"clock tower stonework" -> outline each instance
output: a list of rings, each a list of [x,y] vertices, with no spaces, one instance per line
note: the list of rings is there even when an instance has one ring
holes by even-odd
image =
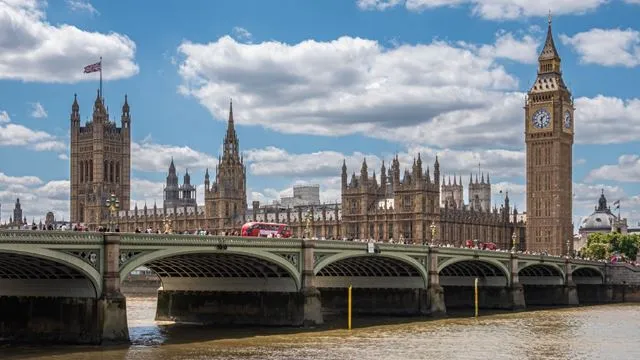
[[[532,251],[547,251],[551,254],[562,255],[567,254],[572,250],[573,240],[572,209],[572,149],[574,137],[574,105],[571,93],[563,81],[561,69],[561,61],[553,40],[550,18],[544,46],[540,55],[537,79],[528,93],[525,108],[526,180],[527,207],[526,248]]]

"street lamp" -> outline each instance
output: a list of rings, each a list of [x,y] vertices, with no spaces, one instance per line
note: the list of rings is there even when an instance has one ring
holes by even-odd
[[[516,232],[517,229],[515,227],[512,236],[512,252],[515,253],[517,249],[516,246],[516,241],[518,237],[517,233]]]
[[[120,204],[118,199],[114,193],[110,193],[112,194],[106,199],[105,205],[106,207],[109,212],[109,231],[113,231],[113,218],[116,214],[119,208]]]
[[[566,243],[566,255],[565,253],[566,258],[569,258],[569,250],[570,252],[569,248],[570,242],[569,238],[567,238]]]
[[[434,221],[433,220],[430,226],[431,234],[431,243],[433,246],[434,240],[435,242],[436,228],[437,228]]]

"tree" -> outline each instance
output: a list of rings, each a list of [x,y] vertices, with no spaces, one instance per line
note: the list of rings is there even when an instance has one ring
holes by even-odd
[[[624,255],[626,259],[635,260],[640,246],[640,236],[636,234],[606,233],[593,233],[588,235],[587,243],[583,251],[584,256],[596,259],[608,259],[611,254],[618,253]]]

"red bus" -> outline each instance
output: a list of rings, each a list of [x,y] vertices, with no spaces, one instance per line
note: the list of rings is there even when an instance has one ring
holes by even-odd
[[[270,235],[273,237],[288,238],[292,236],[292,233],[288,225],[284,224],[273,223],[259,222],[248,222],[242,226],[241,232],[241,236],[258,237],[267,237]]]

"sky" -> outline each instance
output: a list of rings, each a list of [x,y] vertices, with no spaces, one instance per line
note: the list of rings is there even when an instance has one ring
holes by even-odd
[[[575,98],[574,193],[574,224],[593,211],[602,190],[610,201],[621,200],[621,214],[634,224],[640,222],[640,71],[640,0],[274,0],[164,1],[150,7],[143,1],[105,0],[0,0],[0,219],[7,222],[17,196],[29,221],[43,219],[48,210],[68,220],[69,202],[69,119],[73,97],[77,93],[83,123],[89,118],[99,82],[97,73],[83,74],[83,67],[103,59],[104,96],[112,119],[118,122],[126,93],[132,110],[132,206],[161,205],[163,182],[172,156],[181,178],[187,168],[198,187],[198,202],[202,204],[204,171],[215,168],[223,140],[230,98],[233,102],[236,127],[247,168],[248,201],[268,202],[290,193],[294,184],[320,184],[322,201],[334,202],[340,198],[340,170],[344,158],[350,172],[358,172],[364,158],[374,170],[397,154],[404,169],[419,155],[430,166],[438,155],[443,175],[462,176],[466,186],[470,173],[490,173],[494,203],[502,203],[505,191],[519,210],[525,210],[524,97],[536,78],[536,66],[551,10],[555,43],[562,58],[563,76]]]

